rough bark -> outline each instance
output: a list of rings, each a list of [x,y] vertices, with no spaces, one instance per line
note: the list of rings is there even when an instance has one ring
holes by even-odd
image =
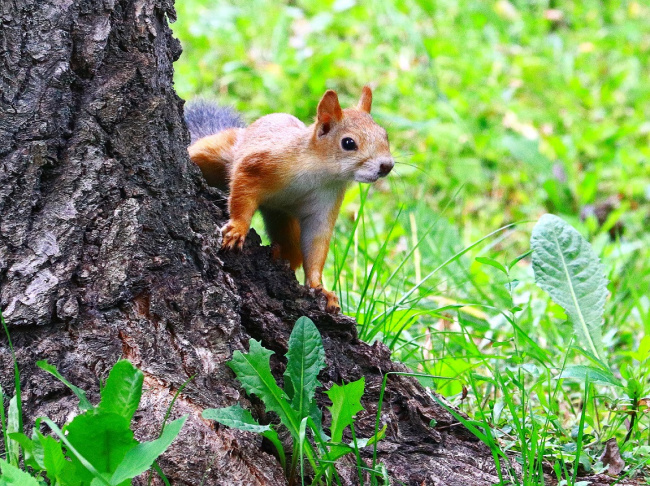
[[[252,232],[242,254],[220,254],[218,229],[225,219],[224,195],[206,186],[185,153],[189,137],[182,118],[183,104],[172,88],[173,63],[181,51],[166,22],[174,17],[172,0],[7,0],[0,3],[0,215],[0,301],[14,341],[22,376],[24,410],[29,421],[44,414],[63,424],[77,404],[64,386],[34,366],[37,359],[48,359],[72,382],[97,394],[97,384],[119,357],[127,357],[146,374],[146,391],[136,419],[136,436],[150,440],[156,433],[175,391],[191,376],[195,376],[174,407],[173,416],[190,413],[186,427],[160,463],[173,484],[213,484],[278,485],[286,482],[278,462],[258,436],[221,427],[200,419],[202,408],[227,406],[239,401],[265,421],[261,403],[245,396],[225,363],[254,336],[279,355],[272,363],[279,378],[291,326],[300,315],[311,316],[323,334],[328,366],[320,378],[325,387],[366,376],[365,413],[358,418],[359,436],[371,435],[383,374],[405,368],[391,362],[387,348],[358,341],[353,319],[323,313],[324,300],[299,285],[287,264],[270,260],[270,252]],[[407,484],[488,485],[497,482],[491,454],[409,377],[390,377],[381,420],[389,428],[379,447],[380,456],[393,478]],[[0,343],[0,382],[6,391],[12,390],[12,365],[5,338]],[[343,469],[345,483],[355,483],[356,472]]]

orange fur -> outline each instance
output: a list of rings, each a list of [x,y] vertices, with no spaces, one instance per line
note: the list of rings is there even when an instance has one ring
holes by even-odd
[[[209,185],[217,187],[225,191],[228,187],[229,173],[229,168],[232,164],[234,159],[234,146],[237,140],[238,135],[244,130],[240,128],[232,128],[201,139],[197,141],[188,148],[189,155],[192,161],[198,165],[202,173]]]
[[[334,313],[340,309],[336,295],[322,288],[322,272],[326,259],[334,226],[347,185],[352,181],[373,182],[389,173],[393,163],[385,130],[377,125],[370,115],[372,96],[370,88],[364,87],[361,98],[355,108],[341,109],[336,93],[328,89],[318,104],[316,122],[308,127],[289,114],[274,114],[263,117],[244,129],[231,129],[200,139],[189,148],[190,157],[199,166],[210,185],[230,189],[229,202],[230,219],[222,230],[224,249],[242,249],[255,210],[261,210],[273,248],[274,257],[288,260],[293,270],[304,265],[306,285],[322,292],[327,297],[327,310]],[[346,138],[354,140],[354,146],[346,148],[343,143]]]

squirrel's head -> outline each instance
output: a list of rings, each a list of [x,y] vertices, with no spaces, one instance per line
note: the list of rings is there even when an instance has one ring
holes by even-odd
[[[392,169],[394,165],[394,161],[390,151],[386,130],[374,122],[370,114],[372,99],[372,91],[366,85],[363,89],[360,101],[355,108],[341,109],[336,91],[330,90],[326,91],[319,103],[315,127],[314,142],[319,153],[323,154],[329,164],[337,165],[331,168],[348,180],[367,183],[375,182],[378,178],[386,176]]]

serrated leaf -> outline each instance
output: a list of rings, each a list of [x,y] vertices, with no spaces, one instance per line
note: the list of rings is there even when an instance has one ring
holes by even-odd
[[[3,460],[0,458],[0,469],[1,473],[0,478],[0,486],[40,486],[37,480],[27,473]]]
[[[103,412],[115,413],[124,417],[130,422],[138,407],[141,397],[144,374],[136,368],[127,360],[120,360],[115,363],[111,370],[101,393],[101,400],[97,408]]]
[[[113,474],[110,480],[111,484],[118,485],[127,480],[135,477],[149,469],[157,457],[159,457],[168,448],[178,435],[187,418],[186,415],[166,425],[164,430],[159,438],[149,442],[141,443],[128,451]]]
[[[261,425],[255,420],[250,411],[243,408],[238,404],[232,406],[221,408],[215,408],[205,409],[202,414],[203,418],[216,421],[229,427],[249,432],[262,433],[273,429],[268,425]]]
[[[55,480],[59,482],[64,477],[63,472],[68,461],[66,460],[62,450],[61,443],[52,437],[46,436],[37,431],[39,442],[42,449],[43,459],[43,464],[48,477],[53,484]]]
[[[79,401],[78,407],[82,411],[90,410],[94,408],[93,406],[87,398],[85,391],[80,388],[73,385],[62,376],[56,368],[56,367],[48,363],[47,360],[41,360],[36,363],[38,367],[51,374],[61,381],[63,383],[78,397]]]
[[[358,412],[364,410],[360,402],[364,392],[365,380],[363,376],[361,379],[341,386],[334,384],[326,393],[332,402],[332,406],[328,408],[332,416],[331,435],[331,441],[335,443],[341,442],[344,429],[352,424],[355,416]]]
[[[299,421],[296,412],[292,410],[290,403],[286,394],[277,384],[270,370],[270,356],[274,353],[262,347],[259,341],[251,339],[249,343],[249,353],[245,354],[235,350],[232,360],[227,364],[235,373],[247,393],[257,395],[264,403],[267,411],[272,411],[278,414],[283,424],[287,427],[293,438],[297,441],[299,432]]]
[[[602,343],[602,332],[604,305],[607,294],[607,283],[602,265],[589,244],[573,227],[557,216],[544,214],[532,231],[531,246],[533,250],[533,266],[537,285],[548,293],[554,301],[564,309],[572,323],[580,346],[585,348],[604,363],[606,362]]]
[[[312,321],[306,317],[302,317],[297,320],[290,336],[287,357],[287,367],[285,373],[285,388],[291,391],[292,407],[298,414],[301,419],[309,415],[312,400],[316,389],[320,384],[317,379],[318,374],[325,366],[325,354],[320,333]]]
[[[566,367],[559,376],[560,379],[575,379],[582,382],[586,380],[587,374],[589,377],[589,382],[619,387],[622,387],[622,383],[610,372],[601,368],[585,365],[572,365]]]
[[[232,406],[217,409],[213,408],[204,410],[202,414],[203,418],[216,421],[226,426],[250,432],[260,433],[271,441],[277,449],[283,465],[285,464],[285,455],[283,447],[276,431],[269,425],[261,425],[255,420],[250,411],[244,409],[238,404]]]

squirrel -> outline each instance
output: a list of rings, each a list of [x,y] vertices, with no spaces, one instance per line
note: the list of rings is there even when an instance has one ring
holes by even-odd
[[[303,264],[305,275],[305,285],[323,293],[327,299],[327,312],[340,312],[339,302],[334,292],[322,288],[322,274],[334,226],[345,191],[352,181],[371,183],[389,174],[394,165],[386,130],[371,118],[372,90],[365,85],[357,107],[342,109],[335,91],[327,90],[318,103],[316,121],[309,127],[290,114],[276,113],[263,116],[246,128],[237,112],[208,101],[196,101],[187,105],[185,117],[192,138],[188,150],[191,160],[198,165],[209,185],[229,191],[228,203],[230,219],[222,228],[222,250],[242,249],[254,212],[260,209],[272,247],[273,257],[288,260],[293,271]]]

